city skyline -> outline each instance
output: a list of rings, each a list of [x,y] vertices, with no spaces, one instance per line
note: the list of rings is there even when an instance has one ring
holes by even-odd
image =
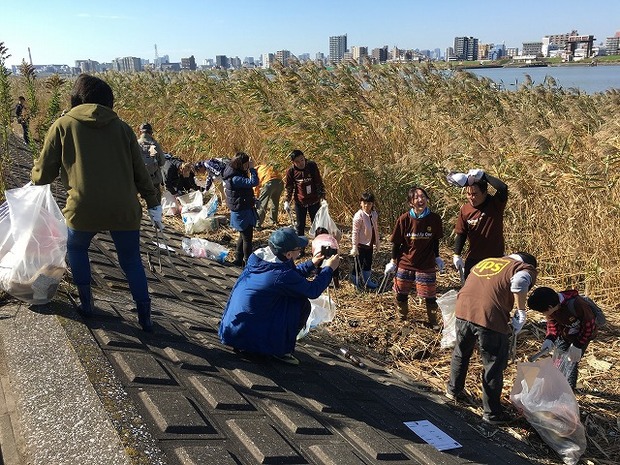
[[[287,49],[294,55],[309,53],[312,59],[317,52],[329,55],[329,37],[347,34],[348,46],[366,46],[369,51],[383,46],[425,50],[441,49],[442,55],[458,35],[477,37],[481,43],[492,43],[521,48],[522,43],[541,40],[544,35],[566,33],[576,29],[581,34],[593,34],[597,45],[620,30],[620,2],[608,0],[600,2],[583,15],[583,2],[568,0],[556,5],[526,0],[517,5],[473,0],[466,2],[445,0],[433,3],[410,0],[393,0],[387,8],[379,2],[343,0],[338,1],[316,0],[310,3],[299,0],[234,0],[230,2],[180,0],[168,5],[138,0],[127,3],[114,0],[99,4],[59,0],[52,2],[35,1],[15,3],[5,10],[0,20],[0,40],[9,49],[8,65],[19,65],[23,59],[29,62],[28,47],[35,65],[50,64],[73,65],[75,61],[90,59],[104,64],[118,57],[133,56],[154,61],[156,43],[159,56],[168,55],[173,63],[193,54],[198,64],[217,55],[258,58],[263,54]]]

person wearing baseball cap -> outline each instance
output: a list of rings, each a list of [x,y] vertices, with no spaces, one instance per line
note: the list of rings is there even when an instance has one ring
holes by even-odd
[[[267,246],[259,249],[252,253],[245,267],[234,286],[224,311],[220,325],[219,336],[222,343],[233,347],[236,351],[271,356],[278,360],[291,365],[299,365],[299,360],[293,356],[297,335],[304,326],[310,314],[311,307],[309,299],[318,298],[328,286],[340,261],[339,255],[334,255],[326,259],[319,253],[306,262],[295,264],[294,260],[298,258],[301,252],[308,244],[308,239],[303,236],[299,236],[293,228],[280,228],[270,235]],[[306,279],[316,272],[314,280]]]

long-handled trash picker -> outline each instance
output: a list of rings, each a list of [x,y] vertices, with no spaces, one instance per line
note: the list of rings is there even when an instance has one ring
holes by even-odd
[[[535,361],[542,356],[547,354],[548,353],[553,349],[550,348],[546,348],[528,357],[528,362],[533,362]]]
[[[169,260],[172,265],[172,260],[170,254],[170,250],[168,246],[167,242],[163,233],[157,226],[154,226],[155,231],[156,247],[156,251],[158,266],[158,272],[162,274],[161,246],[164,247]],[[155,272],[155,267],[153,266],[149,252],[147,252],[147,260],[149,267],[150,271]]]

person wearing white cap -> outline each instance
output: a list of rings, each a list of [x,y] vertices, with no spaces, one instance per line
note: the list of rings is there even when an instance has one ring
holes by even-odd
[[[468,202],[461,207],[455,226],[455,239],[453,261],[455,268],[461,272],[463,281],[468,276],[472,267],[485,258],[494,257],[502,257],[505,252],[505,247],[503,227],[503,217],[508,199],[508,187],[504,182],[480,169],[471,169],[467,174],[461,173],[450,173],[447,178],[448,182],[464,189]],[[469,249],[465,261],[461,257],[466,241],[469,241]],[[495,189],[495,193],[491,195],[488,191],[489,184]]]
[[[311,306],[309,300],[319,297],[328,286],[333,276],[333,271],[340,265],[340,258],[337,254],[325,259],[320,252],[310,260],[296,265],[294,261],[308,244],[308,239],[303,236],[298,236],[293,228],[280,228],[272,233],[268,241],[268,246],[259,249],[250,255],[248,262],[233,288],[222,317],[219,332],[220,341],[240,352],[273,356],[277,360],[293,365],[299,365],[299,360],[293,356],[297,335],[304,326],[310,314]],[[316,272],[314,280],[306,279]]]

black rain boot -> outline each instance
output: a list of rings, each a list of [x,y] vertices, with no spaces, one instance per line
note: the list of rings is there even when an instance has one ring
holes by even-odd
[[[136,302],[139,323],[145,332],[153,332],[153,325],[151,319],[151,301],[145,302]]]
[[[425,302],[427,314],[428,322],[429,326],[433,329],[436,330],[440,329],[440,327],[437,316],[438,305],[435,298],[425,298]]]
[[[400,317],[401,321],[406,321],[408,318],[408,300],[402,301],[396,300],[396,303]]]
[[[78,313],[84,318],[88,318],[93,316],[94,312],[94,308],[93,304],[91,286],[89,285],[77,285],[78,295],[79,293],[80,304],[78,308]]]

